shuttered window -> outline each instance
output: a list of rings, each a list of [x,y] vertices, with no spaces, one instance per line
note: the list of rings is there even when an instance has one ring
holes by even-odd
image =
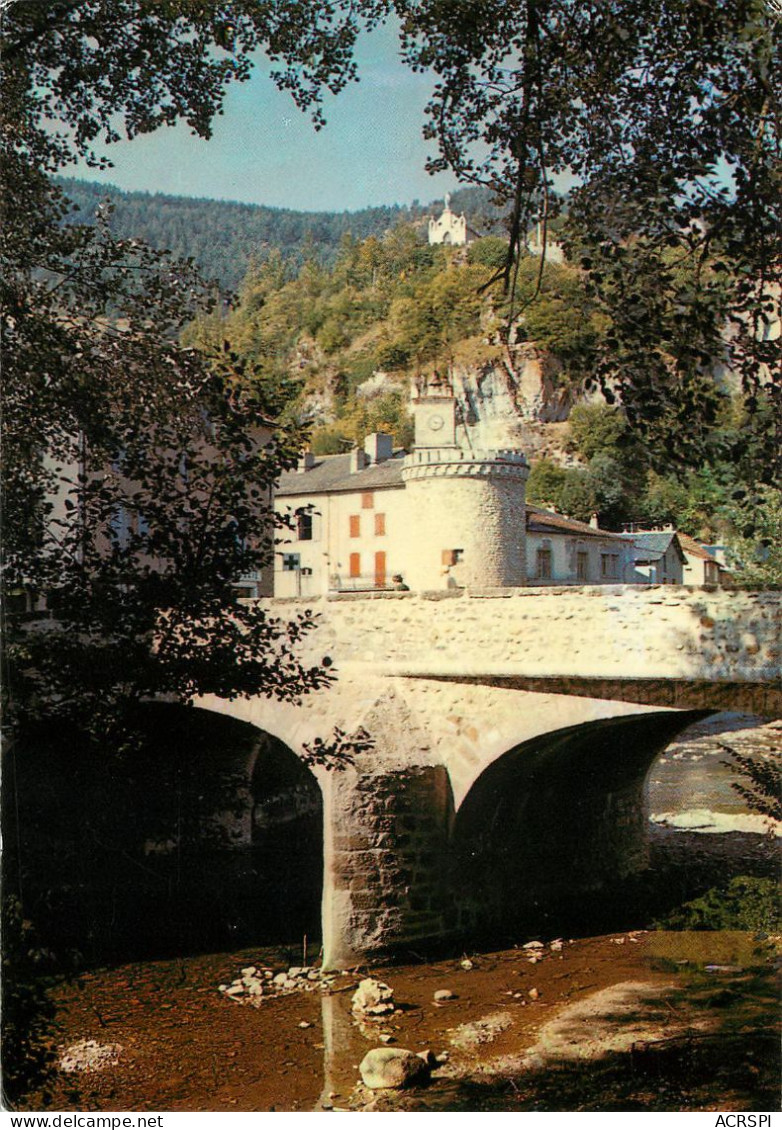
[[[551,579],[552,573],[552,551],[549,549],[537,549],[537,570],[536,575],[538,579]]]

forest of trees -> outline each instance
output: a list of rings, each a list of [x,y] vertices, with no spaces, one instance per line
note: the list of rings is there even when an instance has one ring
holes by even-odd
[[[357,241],[374,235],[378,237],[400,222],[421,222],[441,209],[443,202],[373,207],[353,212],[306,212],[243,203],[123,190],[113,185],[60,177],[58,183],[75,208],[69,222],[93,224],[110,200],[113,209],[106,219],[113,237],[120,239],[140,239],[158,251],[168,251],[178,258],[193,258],[205,278],[213,279],[230,292],[238,288],[252,261],[262,263],[276,248],[284,259],[299,265],[312,256],[324,265],[334,264],[342,237],[348,233]],[[491,203],[491,194],[485,189],[466,188],[453,193],[452,208],[469,213],[471,225],[488,234],[501,229],[505,210]]]

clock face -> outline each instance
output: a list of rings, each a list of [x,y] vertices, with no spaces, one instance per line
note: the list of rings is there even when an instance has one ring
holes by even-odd
[[[428,425],[431,431],[438,431],[443,427],[444,423],[443,417],[437,414],[435,414],[428,417]]]

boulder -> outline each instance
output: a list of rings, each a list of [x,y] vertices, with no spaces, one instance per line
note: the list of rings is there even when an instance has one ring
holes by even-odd
[[[364,1084],[371,1089],[393,1088],[398,1089],[426,1082],[431,1071],[427,1059],[407,1049],[384,1047],[371,1049],[361,1062],[359,1069]]]
[[[433,995],[434,1001],[438,1003],[449,1001],[457,999],[457,994],[447,988],[445,989],[436,990]]]

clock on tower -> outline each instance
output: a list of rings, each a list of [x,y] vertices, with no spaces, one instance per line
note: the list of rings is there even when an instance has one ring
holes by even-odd
[[[420,395],[414,403],[415,427],[415,447],[452,447],[456,446],[455,429],[455,416],[456,402],[450,391],[431,390]]]

